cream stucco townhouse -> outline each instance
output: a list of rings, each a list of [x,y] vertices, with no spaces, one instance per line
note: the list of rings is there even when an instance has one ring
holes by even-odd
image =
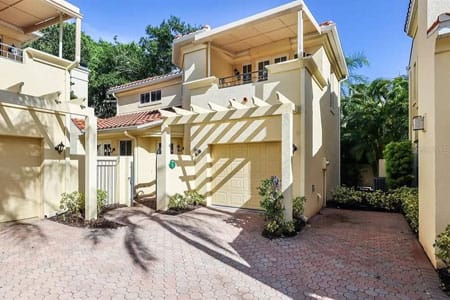
[[[436,266],[435,250],[433,244],[436,237],[450,222],[450,187],[449,183],[450,177],[450,104],[449,100],[450,90],[450,0],[410,0],[405,29],[406,33],[413,39],[409,67],[410,97],[409,101],[410,131],[410,139],[414,142],[418,159],[419,211],[419,239],[431,261]]]
[[[0,222],[50,216],[59,211],[59,202],[61,193],[80,190],[80,186],[85,186],[87,218],[96,218],[96,118],[92,109],[86,106],[88,71],[79,67],[80,55],[81,23],[82,16],[78,7],[62,0],[34,0],[12,1],[0,1],[0,67],[2,74],[0,81]],[[67,20],[74,20],[76,24],[76,61],[69,61],[62,58],[62,38],[64,33],[61,24],[59,58],[24,46],[27,42],[40,37],[39,30]],[[71,120],[73,116],[83,119],[87,125],[85,140],[86,148],[83,153],[77,155],[71,151],[69,138],[70,134]],[[78,95],[79,99],[70,100],[71,93]],[[85,165],[85,174],[78,165]]]
[[[173,62],[181,71],[146,79],[111,88],[109,92],[117,98],[117,116],[99,121],[98,141],[99,155],[127,155],[135,158],[135,191],[137,195],[156,196],[157,209],[166,209],[169,195],[186,190],[196,190],[206,195],[208,204],[240,208],[260,209],[257,186],[262,180],[271,176],[279,176],[285,197],[287,218],[291,217],[292,197],[306,196],[306,215],[311,216],[317,213],[331,195],[332,190],[340,183],[339,172],[340,83],[348,74],[336,26],[333,22],[318,23],[303,1],[295,1],[214,29],[207,26],[196,32],[176,38],[173,44]]]

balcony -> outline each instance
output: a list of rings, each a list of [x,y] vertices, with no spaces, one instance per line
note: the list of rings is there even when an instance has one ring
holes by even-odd
[[[235,75],[226,77],[219,78],[219,88],[223,88],[240,85],[258,82],[265,81],[269,80],[268,79],[268,71],[264,69],[265,70],[262,70],[251,72],[240,74],[238,71]]]
[[[9,59],[18,62],[22,63],[23,61],[23,50],[19,48],[18,48],[14,45],[4,44],[6,43],[0,43],[0,57]]]

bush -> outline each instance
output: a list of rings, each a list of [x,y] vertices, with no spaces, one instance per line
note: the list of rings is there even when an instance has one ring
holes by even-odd
[[[195,191],[185,191],[183,196],[182,194],[177,193],[172,196],[169,197],[169,201],[168,206],[169,209],[178,210],[185,210],[189,208],[191,206],[205,205],[206,204],[205,200],[205,196]]]
[[[353,207],[357,207],[362,204],[363,200],[363,192],[359,191],[357,191],[353,188],[349,188],[344,186],[338,186],[333,193],[333,198],[336,203],[341,204]]]
[[[84,195],[79,192],[75,191],[71,193],[63,193],[61,196],[60,205],[60,209],[61,209],[71,214],[84,214],[84,206],[85,202],[84,199]]]
[[[304,211],[304,207],[306,200],[306,198],[304,197],[297,197],[293,199],[293,218],[296,219],[300,219],[303,217]]]
[[[180,210],[182,210],[187,209],[188,205],[188,203],[185,197],[182,195],[178,193],[177,193],[172,196],[169,197],[169,201],[168,206],[169,209]]]
[[[447,268],[449,268],[450,266],[450,225],[448,225],[444,231],[442,233],[438,235],[436,240],[434,246],[436,249],[436,256],[444,262]]]
[[[411,228],[414,233],[418,233],[419,221],[419,209],[418,190],[415,188],[410,188],[404,187],[393,191],[391,196],[400,200],[401,206],[402,211]]]
[[[190,205],[196,206],[199,205],[206,205],[205,196],[201,194],[196,191],[185,191],[184,193],[187,204]]]
[[[107,192],[103,190],[99,189],[97,189],[97,212],[100,213],[103,209],[106,204],[107,194]]]
[[[389,188],[393,189],[398,188],[404,186],[410,186],[414,177],[412,176],[413,170],[413,159],[412,146],[410,141],[403,141],[401,142],[392,142],[387,145],[383,153],[386,163],[387,183]]]
[[[270,178],[263,180],[258,188],[259,193],[262,198],[260,202],[261,207],[266,211],[264,212],[266,221],[272,222],[276,222],[280,227],[283,223],[284,216],[283,214],[284,210],[283,203],[283,197],[282,193],[280,189],[280,180],[274,176]]]

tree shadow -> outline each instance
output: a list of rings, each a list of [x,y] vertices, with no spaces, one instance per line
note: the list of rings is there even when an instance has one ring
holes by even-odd
[[[4,241],[9,241],[17,243],[15,244],[28,243],[38,243],[47,240],[47,237],[42,230],[41,227],[35,224],[23,222],[12,222],[0,224],[0,239]]]
[[[144,228],[138,224],[141,221],[150,218],[151,214],[138,209],[124,208],[126,209],[118,209],[107,212],[105,218],[121,225],[125,227],[125,232],[123,241],[125,249],[135,265],[147,273],[149,270],[148,265],[156,259],[149,248],[142,239],[138,231]],[[116,229],[91,229],[85,237],[85,239],[89,240],[96,246],[107,238],[113,238],[115,235]]]

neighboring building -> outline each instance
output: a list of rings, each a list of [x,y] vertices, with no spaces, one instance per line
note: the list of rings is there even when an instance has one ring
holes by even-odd
[[[409,111],[410,119],[410,139],[414,142],[418,157],[419,214],[419,239],[431,261],[436,265],[435,249],[432,247],[436,237],[450,222],[450,202],[448,198],[450,194],[449,176],[450,164],[450,137],[449,133],[450,125],[450,104],[449,100],[450,86],[450,0],[410,0],[410,4],[405,27],[406,33],[413,39],[411,53],[409,69],[410,93]],[[420,130],[421,126],[423,121],[424,128]]]
[[[307,196],[306,215],[311,216],[318,212],[335,187],[339,185],[340,153],[339,143],[340,113],[340,81],[347,77],[347,68],[335,24],[330,22],[319,25],[302,0],[290,3],[214,29],[206,28],[175,39],[173,46],[173,61],[183,73],[146,79],[110,89],[117,99],[119,115],[104,122],[114,121],[127,116],[134,116],[148,110],[159,110],[160,118],[146,123],[141,130],[136,126],[130,129],[118,125],[113,132],[99,130],[100,154],[106,149],[115,149],[114,153],[118,156],[121,140],[125,141],[131,132],[132,151],[139,170],[137,183],[157,182],[157,209],[166,209],[169,195],[188,189],[195,189],[206,195],[208,204],[260,209],[257,187],[263,179],[275,175],[282,179],[282,188],[286,197],[287,215],[290,211],[290,201],[293,196]],[[145,160],[152,155],[157,160],[154,175],[152,168]]]
[[[88,70],[79,68],[81,39],[81,14],[78,8],[63,0],[24,0],[0,2],[0,68],[3,74],[0,81],[0,222],[54,215],[59,209],[59,202],[62,193],[79,190],[81,181],[86,188],[87,218],[96,217],[95,162],[95,152],[91,155],[91,149],[95,147],[96,123],[93,109],[84,106],[86,99],[76,99],[70,103],[70,95],[75,93],[79,97],[87,97]],[[21,49],[25,43],[41,36],[37,31],[69,19],[74,19],[76,24],[76,35],[75,42],[76,61],[69,61],[62,58],[62,40],[60,40],[60,52],[58,57],[30,48]],[[72,155],[69,138],[71,115],[88,120],[89,128],[86,137],[86,156]],[[78,165],[86,165],[86,174],[82,173]]]

